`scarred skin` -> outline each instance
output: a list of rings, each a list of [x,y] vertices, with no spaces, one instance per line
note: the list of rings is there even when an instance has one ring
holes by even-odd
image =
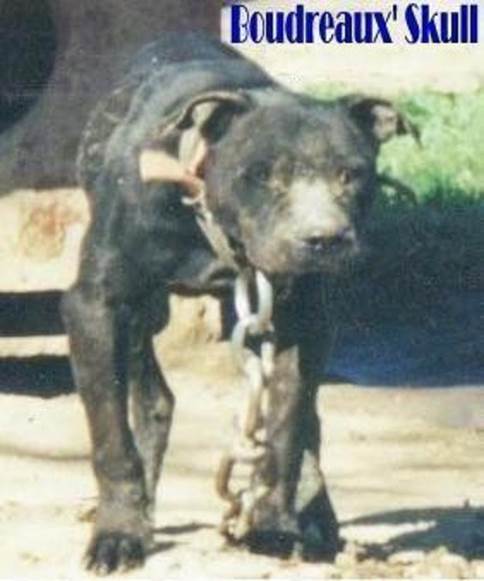
[[[333,558],[340,544],[336,518],[329,499],[319,463],[320,427],[315,400],[332,331],[327,284],[359,254],[364,219],[371,205],[376,179],[375,165],[380,142],[406,130],[405,122],[386,101],[358,98],[322,103],[294,94],[276,84],[256,66],[220,44],[194,35],[178,39],[167,37],[147,48],[115,91],[95,109],[84,135],[79,160],[80,179],[89,196],[93,221],[84,240],[78,281],[64,298],[63,311],[70,339],[73,372],[87,414],[93,449],[93,465],[99,488],[99,506],[93,536],[86,555],[87,567],[101,574],[142,565],[149,542],[156,488],[169,435],[175,401],[153,352],[151,337],[169,322],[168,298],[171,292],[229,295],[237,272],[220,261],[203,235],[191,209],[181,202],[187,191],[183,181],[166,181],[161,170],[158,180],[143,181],[139,155],[147,148],[163,150],[178,159],[188,132],[204,145],[203,160],[193,169],[206,185],[208,206],[232,244],[250,265],[263,271],[275,286],[276,371],[270,386],[268,437],[274,448],[274,490],[256,510],[254,527],[245,542],[255,551],[284,553],[292,550],[295,542],[307,558]],[[134,420],[133,428],[128,423],[128,394]]]

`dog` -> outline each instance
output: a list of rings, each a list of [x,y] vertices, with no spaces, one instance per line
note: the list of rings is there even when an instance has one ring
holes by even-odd
[[[157,484],[170,430],[175,401],[153,351],[152,338],[169,320],[168,298],[171,292],[230,294],[240,267],[263,273],[276,292],[273,320],[276,352],[266,429],[273,453],[271,492],[256,508],[247,542],[252,548],[270,551],[288,540],[300,543],[307,555],[334,557],[339,547],[338,525],[319,464],[320,425],[315,402],[322,362],[333,329],[324,299],[326,282],[346,268],[361,252],[365,221],[375,195],[377,179],[376,163],[381,143],[409,131],[409,125],[387,100],[355,96],[324,102],[294,93],[277,83],[261,68],[220,42],[195,34],[167,35],[145,48],[113,92],[95,108],[83,135],[78,162],[80,181],[89,198],[92,220],[83,242],[78,280],[64,296],[62,310],[69,337],[74,378],[86,410],[92,444],[92,460],[99,490],[99,502],[93,536],[86,553],[87,568],[101,574],[141,566],[149,546]],[[213,227],[207,232],[193,207],[202,198]]]

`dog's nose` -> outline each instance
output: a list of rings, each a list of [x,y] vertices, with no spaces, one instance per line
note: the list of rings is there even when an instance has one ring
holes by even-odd
[[[304,238],[303,243],[308,249],[314,252],[320,252],[341,246],[354,243],[355,239],[355,234],[353,229],[349,225],[330,234],[317,234]]]

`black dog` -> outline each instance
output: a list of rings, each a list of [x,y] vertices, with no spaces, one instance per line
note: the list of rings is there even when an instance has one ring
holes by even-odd
[[[96,109],[85,132],[79,160],[82,185],[89,194],[92,222],[84,242],[78,281],[65,297],[62,309],[70,337],[74,377],[87,412],[93,447],[93,463],[100,495],[94,536],[87,553],[87,566],[101,573],[140,565],[145,557],[157,484],[170,430],[174,399],[161,374],[152,348],[152,336],[167,323],[169,292],[230,292],[236,272],[210,245],[193,212],[182,200],[206,190],[208,207],[238,260],[264,272],[276,287],[275,326],[277,354],[269,406],[268,435],[274,450],[275,487],[256,512],[251,538],[280,540],[289,533],[320,555],[334,555],[338,547],[337,526],[319,466],[320,428],[315,403],[321,364],[331,327],[323,298],[323,278],[328,279],[359,253],[362,226],[376,187],[376,160],[380,144],[408,127],[386,100],[351,98],[322,103],[282,88],[257,66],[221,44],[192,34],[179,38],[167,37],[147,48],[119,87]]]

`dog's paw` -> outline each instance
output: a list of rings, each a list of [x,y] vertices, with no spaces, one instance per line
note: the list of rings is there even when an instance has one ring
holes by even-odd
[[[321,561],[332,562],[343,546],[339,533],[339,529],[337,521],[328,498],[325,494],[320,494],[299,514],[291,514],[287,512],[278,510],[275,506],[268,504],[260,505],[255,513],[254,526],[242,541],[254,553],[283,557],[297,556],[306,561]]]
[[[322,561],[333,562],[336,556],[343,548],[344,544],[339,534],[339,528],[337,520],[327,495],[321,494],[314,499],[298,516],[298,522],[301,533],[301,541],[298,546],[297,551],[304,560],[311,561]]]
[[[270,505],[265,505],[258,508],[256,512],[253,527],[243,540],[244,544],[248,547],[251,552],[284,558],[290,556],[294,549],[295,544],[301,537],[301,532],[298,525],[296,517],[285,512],[280,512],[274,507]]]
[[[143,565],[145,560],[146,554],[145,540],[142,537],[122,532],[99,532],[94,537],[89,546],[84,559],[86,568],[91,571],[99,575],[106,575],[116,571],[119,572],[126,571]]]

